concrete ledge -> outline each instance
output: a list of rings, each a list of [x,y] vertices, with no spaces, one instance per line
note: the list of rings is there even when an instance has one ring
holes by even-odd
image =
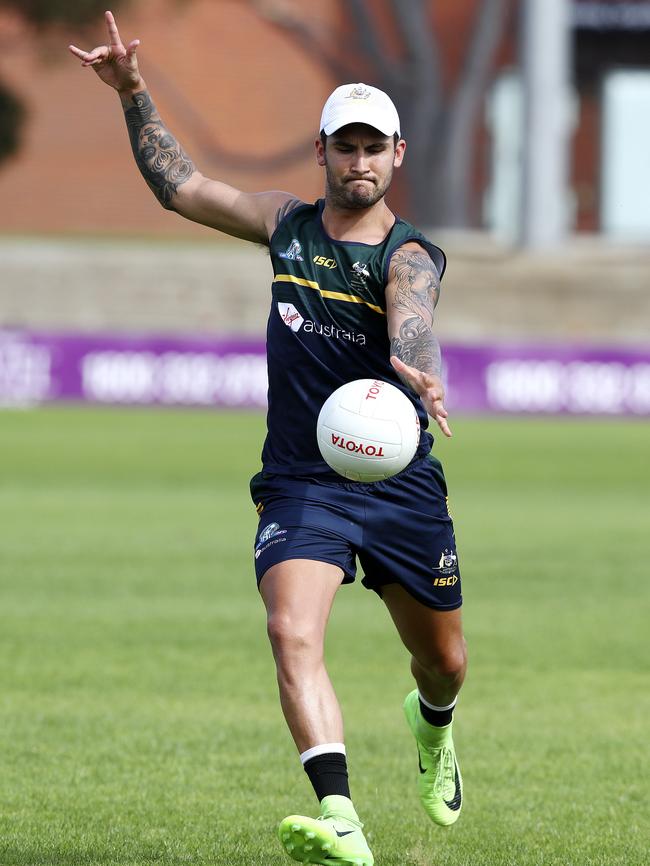
[[[265,250],[245,243],[163,242],[29,238],[0,238],[0,326],[62,330],[146,332],[181,334],[263,334],[269,307],[271,269]],[[649,343],[650,336],[650,249],[609,245],[598,238],[576,239],[562,252],[552,255],[529,255],[499,245],[484,234],[428,233],[448,252],[449,262],[438,312],[440,339],[479,344],[482,340],[568,342],[629,345]]]

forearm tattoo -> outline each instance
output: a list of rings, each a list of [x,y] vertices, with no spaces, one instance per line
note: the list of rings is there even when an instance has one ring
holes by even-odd
[[[164,125],[147,91],[134,93],[130,100],[130,104],[124,106],[125,114],[130,141],[137,165],[146,182],[164,208],[173,209],[172,201],[179,186],[189,180],[195,170],[195,166],[182,149],[179,143]]]
[[[434,265],[427,254],[400,249],[393,256],[391,266],[394,271],[395,287],[395,294],[392,302],[394,309],[408,316],[401,321],[398,335],[391,338],[391,353],[407,364],[425,372],[440,376],[441,372],[441,356],[439,343],[432,331],[434,312],[440,293],[440,281]]]

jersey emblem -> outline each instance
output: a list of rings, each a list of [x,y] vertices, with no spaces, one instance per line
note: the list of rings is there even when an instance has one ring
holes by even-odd
[[[286,251],[278,253],[279,258],[296,261],[303,261],[302,250],[301,245],[298,240],[293,238]]]
[[[295,332],[299,331],[304,321],[303,317],[295,307],[293,304],[285,302],[278,302],[278,311],[283,321],[291,330]]]
[[[366,280],[370,278],[370,273],[366,264],[358,261],[352,265],[350,279],[350,283],[351,287],[366,289]]]

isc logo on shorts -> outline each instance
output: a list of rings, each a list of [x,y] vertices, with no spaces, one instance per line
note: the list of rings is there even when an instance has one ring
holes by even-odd
[[[433,579],[433,586],[444,587],[449,587],[454,586],[459,579],[459,575],[451,575],[453,576],[440,577]]]

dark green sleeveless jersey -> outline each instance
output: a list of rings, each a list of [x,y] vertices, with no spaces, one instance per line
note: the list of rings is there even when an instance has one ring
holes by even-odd
[[[408,223],[398,218],[383,242],[376,244],[337,241],[327,236],[322,223],[323,199],[312,205],[300,205],[281,221],[270,240],[270,253],[274,274],[271,309],[267,325],[268,393],[268,432],[262,456],[264,470],[273,474],[327,476],[342,481],[323,461],[317,445],[316,422],[321,406],[331,393],[346,382],[364,378],[380,379],[391,382],[408,396],[418,411],[422,433],[418,454],[428,453],[433,439],[426,431],[428,418],[419,398],[403,385],[390,363],[390,343],[387,330],[385,290],[392,253],[408,241],[418,241],[429,254],[441,277],[445,267],[445,254]]]

